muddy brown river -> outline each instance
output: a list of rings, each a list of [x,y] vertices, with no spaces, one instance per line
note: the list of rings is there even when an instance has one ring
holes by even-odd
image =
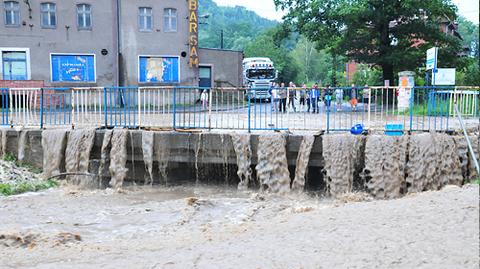
[[[453,268],[479,268],[479,185],[468,185],[463,188],[448,186],[442,191],[407,195],[403,199],[354,202],[323,199],[301,194],[277,196],[210,187],[130,187],[120,193],[109,190],[81,191],[66,187],[41,193],[0,198],[0,268],[223,268]],[[353,201],[361,195],[348,198]]]

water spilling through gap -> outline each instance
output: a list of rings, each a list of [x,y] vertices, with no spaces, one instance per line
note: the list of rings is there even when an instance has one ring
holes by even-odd
[[[304,135],[299,150],[296,162],[295,175],[294,180],[292,184],[292,190],[301,191],[305,190],[305,180],[311,153],[312,148],[316,138],[312,135]]]
[[[64,161],[67,134],[67,130],[46,130],[42,132],[43,163],[44,177],[50,177],[61,173],[61,166]]]
[[[66,145],[65,167],[67,173],[74,173],[85,174],[89,172],[89,168],[90,154],[93,147],[96,129],[79,129],[77,130],[73,130],[69,132],[67,146]],[[93,187],[96,185],[95,178],[90,176],[80,175],[71,175],[66,178],[74,184],[83,187]]]
[[[364,171],[365,175],[369,180],[367,182],[367,189],[374,197],[382,199],[389,198],[396,198],[400,197],[402,189],[404,188],[405,178],[406,153],[408,140],[408,136],[401,136],[397,137],[382,135],[371,135],[367,137],[365,149],[365,167]]]
[[[18,151],[17,158],[20,162],[24,160],[25,156],[25,152],[26,140],[28,132],[29,131],[24,129],[20,131],[18,143]]]
[[[145,173],[145,185],[153,185],[153,154],[154,148],[154,132],[143,131],[142,134],[142,145],[143,159],[147,173]]]
[[[111,139],[110,164],[109,169],[111,177],[110,186],[115,189],[118,189],[122,187],[126,174],[128,170],[126,167],[127,157],[127,140],[129,132],[128,130],[114,130]]]
[[[258,148],[257,152],[258,160],[258,164],[256,165],[257,177],[262,189],[275,193],[286,193],[290,192],[290,174],[288,169],[288,165],[286,153],[286,136],[279,134],[273,134],[271,135],[262,135],[258,137]]]
[[[108,174],[108,167],[110,163],[110,161],[111,139],[113,134],[113,130],[106,130],[104,134],[101,149],[100,166],[99,164],[98,175],[101,180],[102,178],[103,176]],[[101,183],[100,179],[99,183]]]
[[[353,191],[353,183],[356,165],[360,161],[361,155],[361,148],[364,141],[364,136],[353,136],[349,134],[340,134],[338,135],[325,135],[323,138],[323,157],[325,161],[325,167],[327,188],[329,192],[334,198]]]
[[[7,130],[5,129],[1,129],[1,156],[3,160],[4,158],[6,153],[7,147]]]
[[[165,185],[168,185],[168,177],[167,170],[169,162],[170,152],[170,150],[169,137],[167,133],[156,133],[155,139],[154,142],[154,155],[156,158],[157,163],[158,161],[158,169],[161,180]]]
[[[236,155],[237,165],[238,169],[237,170],[237,174],[240,180],[237,188],[243,190],[247,189],[250,183],[252,174],[251,164],[252,150],[251,152],[250,140],[251,138],[249,134],[240,134],[232,133],[231,136],[232,141]]]

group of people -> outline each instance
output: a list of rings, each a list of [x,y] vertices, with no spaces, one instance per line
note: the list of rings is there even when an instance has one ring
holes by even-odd
[[[320,113],[320,106],[323,101],[326,111],[331,109],[332,100],[335,100],[337,112],[342,110],[345,97],[344,94],[346,90],[349,95],[349,103],[353,111],[357,110],[359,90],[361,90],[353,85],[351,89],[347,90],[340,88],[332,88],[328,85],[324,88],[320,88],[316,82],[310,89],[304,82],[301,87],[297,87],[293,82],[290,82],[287,88],[284,83],[274,83],[270,91],[272,99],[272,110],[277,112],[286,113],[288,109],[297,113],[296,100],[298,100],[299,112]],[[362,101],[364,103],[369,103],[370,92],[367,84],[365,87],[361,89]]]

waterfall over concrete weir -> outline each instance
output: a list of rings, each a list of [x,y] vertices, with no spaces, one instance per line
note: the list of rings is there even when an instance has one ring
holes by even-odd
[[[122,187],[126,174],[128,170],[126,167],[127,155],[127,140],[129,132],[126,130],[114,130],[111,140],[110,163],[109,169],[111,177],[110,186],[115,189],[118,189]]]
[[[409,151],[409,161],[407,165],[407,175],[408,192],[420,192],[428,190],[438,190],[442,187],[448,184],[453,184],[460,185],[463,181],[461,161],[457,151],[457,147],[452,137],[444,134],[425,133],[410,136]]]
[[[365,138],[362,136],[355,136],[348,134],[340,134],[338,135],[327,135],[323,136],[323,155],[325,163],[326,181],[329,192],[333,197],[337,197],[346,193],[352,192],[353,188],[353,183],[355,170],[357,163],[361,161],[361,149]]]
[[[305,179],[308,168],[308,165],[312,148],[316,138],[312,135],[305,135],[302,140],[299,150],[296,162],[295,174],[295,178],[292,184],[292,190],[303,191],[305,187]]]
[[[77,130],[73,130],[69,132],[67,145],[66,148],[65,165],[67,173],[81,173],[85,174],[89,172],[89,166],[90,154],[93,146],[95,135],[96,129],[79,129]],[[74,175],[67,178],[75,184],[85,187],[93,187],[94,181],[93,183],[94,178],[88,176],[80,175]]]
[[[274,134],[272,135],[262,135],[258,137],[259,140],[257,152],[258,158],[258,162],[256,166],[257,176],[262,188],[274,193],[286,193],[290,192],[290,177],[286,153],[286,138],[284,135]]]
[[[237,174],[240,180],[237,188],[243,190],[248,188],[251,178],[252,173],[251,164],[251,160],[252,154],[250,142],[251,136],[248,134],[240,134],[232,133],[231,136],[232,141],[236,155],[237,161],[237,168],[238,166]]]
[[[155,158],[158,163],[159,175],[160,173],[161,178],[161,182],[165,183],[166,186],[168,183],[168,179],[167,170],[169,162],[170,152],[169,134],[165,133],[156,133],[154,141],[154,154]]]
[[[44,130],[42,133],[43,162],[44,177],[49,177],[55,175],[60,174],[61,170],[61,165],[64,160],[64,156],[66,145],[67,130]]]
[[[145,185],[153,185],[153,166],[154,136],[155,132],[143,131],[142,134],[142,146],[143,158],[145,166],[146,171],[145,178]]]
[[[112,130],[106,130],[104,134],[101,150],[101,156],[100,163],[98,171],[98,176],[101,178],[108,173],[107,168],[109,166],[110,160],[111,140],[113,132]]]
[[[405,186],[405,169],[407,157],[406,156],[408,136],[400,136],[372,135],[367,137],[365,149],[365,166],[364,173],[367,179],[367,189],[374,197],[382,199],[396,198],[400,197]]]
[[[6,153],[7,147],[7,130],[5,129],[1,129],[1,158],[4,159]]]

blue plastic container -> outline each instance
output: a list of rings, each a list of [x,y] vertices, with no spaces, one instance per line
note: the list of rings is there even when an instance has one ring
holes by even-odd
[[[354,135],[360,135],[364,132],[364,128],[362,124],[357,124],[351,128],[351,133]]]
[[[404,129],[402,124],[389,124],[385,125],[385,134],[391,136],[400,136],[404,135]]]

